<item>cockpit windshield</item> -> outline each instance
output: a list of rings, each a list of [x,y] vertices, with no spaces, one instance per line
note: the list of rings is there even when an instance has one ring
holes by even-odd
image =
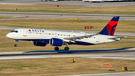
[[[15,30],[10,31],[12,32],[19,33],[17,32],[19,31]]]

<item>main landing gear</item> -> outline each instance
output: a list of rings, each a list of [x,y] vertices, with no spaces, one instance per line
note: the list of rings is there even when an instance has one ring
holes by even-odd
[[[17,42],[20,40],[13,40],[17,43],[14,45],[14,47],[17,47],[17,45],[18,47]]]
[[[64,49],[66,51],[70,50],[69,49],[67,42],[66,44],[65,42],[66,46]]]
[[[59,49],[58,45],[57,47],[54,48],[55,51],[58,51]]]
[[[66,51],[70,50],[69,49],[68,45],[66,43],[66,47],[63,49]],[[53,49],[56,51],[60,50],[59,49],[59,47],[57,46]]]
[[[69,47],[65,47],[64,50],[67,51],[69,50]]]

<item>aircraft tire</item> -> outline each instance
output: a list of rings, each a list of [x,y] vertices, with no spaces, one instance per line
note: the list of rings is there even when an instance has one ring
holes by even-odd
[[[15,44],[14,47],[17,47],[19,45]]]
[[[54,50],[57,51],[59,50],[59,47],[55,47]]]
[[[65,47],[64,50],[67,51],[69,50],[69,47]]]

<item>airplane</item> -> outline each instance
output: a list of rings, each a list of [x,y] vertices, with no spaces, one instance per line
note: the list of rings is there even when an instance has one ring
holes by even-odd
[[[115,36],[114,35],[115,29],[116,31],[117,24],[119,20],[120,17],[118,16],[114,16],[104,28],[99,32],[95,34],[89,33],[79,32],[75,32],[59,31],[43,29],[24,28],[21,28],[15,29],[10,32],[5,36],[12,39],[16,42],[16,44],[13,46],[17,47],[17,45],[18,47],[17,42],[20,40],[29,41],[33,41],[33,45],[38,46],[47,46],[45,45],[50,44],[51,46],[55,46],[54,50],[57,51],[58,51],[60,46],[65,45],[67,46],[63,49],[66,51],[70,50],[69,49],[68,45],[74,44],[79,45],[93,45],[107,43],[116,41],[120,41],[122,39]]]

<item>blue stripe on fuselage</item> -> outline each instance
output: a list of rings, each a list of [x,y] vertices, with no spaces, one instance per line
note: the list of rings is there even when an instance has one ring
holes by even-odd
[[[20,39],[18,40],[30,41],[43,41],[47,43],[49,43],[49,40],[51,39]],[[86,42],[79,41],[75,41],[75,43],[70,43],[68,44],[72,44],[85,45],[94,45],[94,44]]]
[[[75,44],[84,45],[94,45],[94,44],[86,42],[79,41],[75,41]]]
[[[49,40],[51,39],[20,39],[18,40],[30,41],[43,41],[49,43]]]

